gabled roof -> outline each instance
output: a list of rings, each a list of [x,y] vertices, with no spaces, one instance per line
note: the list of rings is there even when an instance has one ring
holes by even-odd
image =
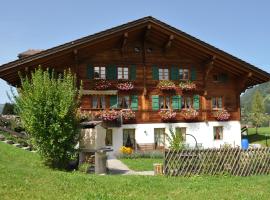
[[[217,48],[190,35],[163,22],[156,19],[150,16],[148,16],[119,26],[91,35],[57,46],[40,52],[32,55],[26,56],[11,62],[4,64],[0,67],[0,78],[6,79],[2,74],[5,70],[19,66],[23,64],[26,64],[41,58],[52,55],[56,53],[76,48],[83,44],[90,43],[95,40],[114,34],[118,32],[124,31],[129,29],[140,25],[144,25],[153,24],[158,26],[162,29],[166,30],[187,40],[193,43],[197,46],[205,50],[205,51],[212,52],[213,55],[232,61],[238,64],[238,65],[246,70],[257,73],[260,80],[256,84],[260,83],[265,82],[270,80],[270,74],[267,72],[262,70],[257,67],[238,58]]]

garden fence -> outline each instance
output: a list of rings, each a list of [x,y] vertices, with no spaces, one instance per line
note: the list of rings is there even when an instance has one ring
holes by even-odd
[[[200,175],[204,175],[206,174],[211,175],[224,174],[228,174],[236,176],[246,176],[255,175],[270,174],[270,148],[262,148],[243,150],[239,148],[223,148],[219,149],[199,149],[177,150],[165,150],[164,170],[164,174],[170,176],[181,176]]]

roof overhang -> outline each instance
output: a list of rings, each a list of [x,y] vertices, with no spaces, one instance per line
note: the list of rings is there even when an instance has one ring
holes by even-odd
[[[179,45],[185,44],[189,50],[193,50],[204,54],[210,57],[215,57],[216,63],[221,66],[229,69],[234,72],[241,77],[246,77],[250,82],[246,86],[250,86],[266,82],[270,80],[270,74],[240,59],[198,39],[165,23],[158,20],[152,17],[146,17],[138,20],[127,23],[92,35],[84,37],[80,39],[70,42],[48,49],[36,54],[24,57],[0,66],[0,78],[4,79],[10,84],[14,85],[14,82],[12,78],[11,73],[17,73],[21,70],[23,66],[30,65],[42,59],[50,59],[55,58],[57,53],[58,56],[68,54],[93,44],[102,42],[109,38],[122,36],[126,32],[131,32],[139,29],[144,32],[150,26],[152,27],[165,36],[170,38],[172,35],[176,45],[179,43]]]

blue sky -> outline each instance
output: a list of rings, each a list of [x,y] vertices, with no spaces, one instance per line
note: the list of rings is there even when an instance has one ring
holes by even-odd
[[[17,54],[30,48],[37,49],[46,49],[109,28],[146,16],[150,15],[192,35],[265,70],[270,72],[270,14],[269,10],[270,6],[270,1],[236,0],[228,0],[224,1],[208,0],[201,1],[193,0],[172,0],[168,1],[154,0],[139,0],[133,1],[121,0],[90,0],[81,1],[67,0],[48,0],[44,1],[30,0],[25,1],[3,0],[0,7],[0,65],[13,60],[17,58]],[[10,91],[9,86],[2,80],[0,80],[0,104],[8,101],[6,91]]]

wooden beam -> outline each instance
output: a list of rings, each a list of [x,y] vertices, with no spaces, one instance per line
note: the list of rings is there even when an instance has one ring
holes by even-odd
[[[240,80],[239,83],[239,91],[237,92],[242,93],[246,88],[246,83],[247,83],[249,78],[252,77],[253,73],[252,72],[248,72],[250,73],[244,74],[241,76],[243,78],[238,80]]]
[[[124,50],[124,49],[127,43],[128,39],[128,32],[125,32],[123,36],[123,38],[121,46],[121,51],[123,54]]]
[[[171,47],[172,43],[173,38],[174,40],[174,35],[170,35],[167,42],[166,42],[164,46],[164,50],[165,52],[169,50],[168,49]]]
[[[211,58],[205,62],[204,67],[205,65],[205,68],[203,80],[204,96],[208,95],[207,94],[207,82],[209,75],[209,74],[214,67],[214,63],[216,59],[216,58],[215,54],[214,56],[211,56]]]
[[[148,24],[144,33],[143,40],[144,42],[147,41],[150,36],[151,28],[153,27],[149,24]]]

